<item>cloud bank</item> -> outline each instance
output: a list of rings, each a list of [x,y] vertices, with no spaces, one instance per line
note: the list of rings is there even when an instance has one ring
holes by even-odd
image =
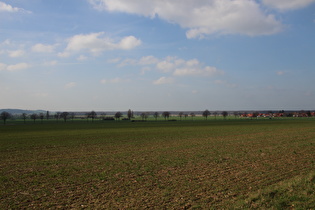
[[[121,60],[116,58],[119,67],[128,66],[139,66],[146,70],[155,70],[162,73],[174,76],[186,76],[205,77],[209,77],[223,75],[225,74],[225,72],[212,66],[207,66],[202,63],[197,59],[185,60],[177,57],[169,56],[165,58],[161,59],[155,57],[150,55],[151,56],[146,56],[142,57],[138,60],[130,59]],[[154,84],[164,84],[174,82],[167,77],[161,77],[160,79],[155,81]]]
[[[183,28],[187,29],[186,34],[187,38],[200,38],[212,34],[239,34],[251,36],[268,35],[274,34],[282,31],[283,25],[276,19],[274,15],[263,12],[259,4],[253,0],[171,0],[173,1],[165,0],[136,0],[132,1],[128,0],[88,0],[96,10],[105,10],[111,12],[122,12],[130,14],[134,14],[152,18],[158,17],[168,22],[178,24]]]
[[[281,10],[293,10],[300,9],[306,7],[311,4],[315,2],[315,0],[263,0],[263,3],[268,6],[274,8]]]

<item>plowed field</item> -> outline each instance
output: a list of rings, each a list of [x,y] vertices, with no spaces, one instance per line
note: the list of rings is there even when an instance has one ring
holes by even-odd
[[[0,126],[0,209],[45,208],[79,209],[83,208],[94,209],[156,209],[231,208],[254,193],[296,177],[306,175],[315,170],[315,120],[310,119],[302,120],[237,120],[205,121],[149,122],[133,123],[129,122],[57,123]],[[313,206],[314,199],[304,201],[308,208]],[[315,197],[314,191],[310,190],[306,194],[306,198]],[[255,208],[251,203],[246,203],[247,207]]]

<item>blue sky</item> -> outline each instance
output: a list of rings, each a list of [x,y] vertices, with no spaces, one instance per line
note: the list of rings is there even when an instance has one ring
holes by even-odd
[[[42,0],[0,0],[0,108],[41,109],[55,111],[124,111],[130,109],[137,111],[166,110],[188,111],[193,110],[315,110],[315,104],[315,0],[142,0],[70,0],[64,1]]]

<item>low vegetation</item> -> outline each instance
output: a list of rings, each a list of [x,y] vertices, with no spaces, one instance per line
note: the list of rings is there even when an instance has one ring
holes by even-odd
[[[315,152],[315,119],[248,120],[199,120],[134,122],[126,121],[87,121],[30,123],[9,123],[0,126],[0,209],[22,209],[29,208],[44,209],[48,208],[129,209],[160,208],[181,209],[242,208],[286,208],[309,209],[315,208]]]

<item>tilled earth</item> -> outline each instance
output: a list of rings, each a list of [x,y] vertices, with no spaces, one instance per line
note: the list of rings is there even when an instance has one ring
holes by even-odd
[[[59,139],[66,138],[62,141],[72,141],[71,145],[59,143],[55,145],[51,144],[33,144],[26,147],[7,147],[1,150],[0,199],[0,209],[46,208],[77,209],[85,208],[92,209],[155,209],[224,208],[225,202],[233,203],[243,196],[263,188],[302,174],[306,174],[315,169],[315,130],[313,124],[308,124],[289,129],[285,126],[272,127],[267,124],[263,127],[220,127],[208,129],[208,127],[189,128],[200,134],[185,133],[185,128],[177,128],[166,135],[157,135],[155,130],[142,130],[131,137],[127,132],[122,137],[123,141],[118,144],[111,143],[102,140],[110,136],[110,132],[103,135],[97,130],[85,135],[57,135]],[[42,134],[41,138],[57,138],[52,134]],[[86,138],[92,140],[86,144]],[[182,132],[186,135],[175,135]]]

